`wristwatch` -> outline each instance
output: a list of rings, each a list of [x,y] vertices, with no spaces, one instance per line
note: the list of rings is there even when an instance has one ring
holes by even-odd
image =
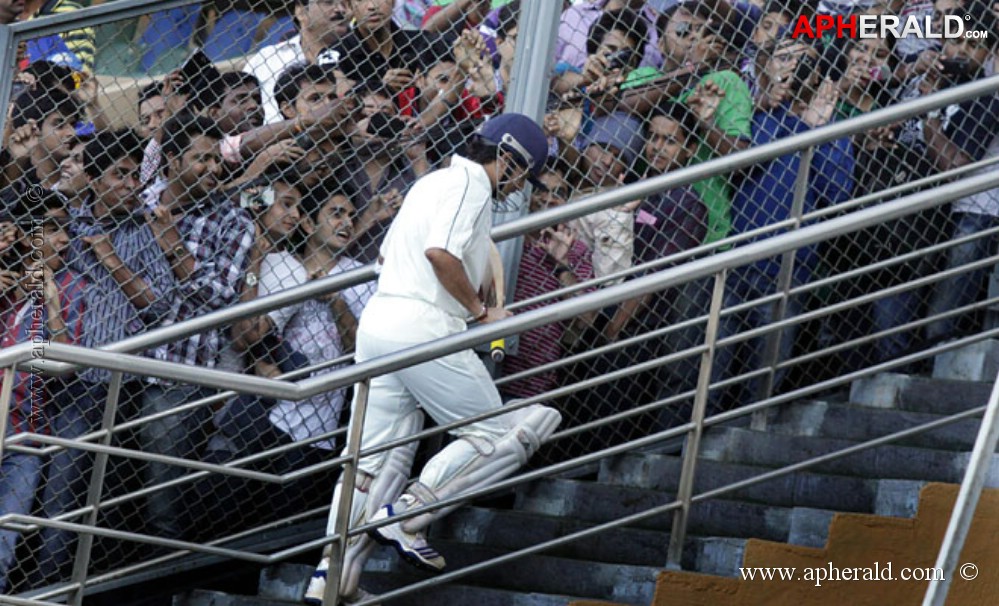
[[[259,281],[257,274],[253,272],[247,272],[244,279],[246,286],[251,287],[255,287],[258,285]]]
[[[186,246],[182,244],[178,244],[170,250],[170,256],[175,259],[179,259],[188,253]]]

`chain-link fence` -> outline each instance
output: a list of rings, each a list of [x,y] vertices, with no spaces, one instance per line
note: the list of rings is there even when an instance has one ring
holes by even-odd
[[[522,0],[297,0],[291,5],[262,2],[195,4],[33,40],[20,47],[4,136],[0,200],[0,305],[3,346],[36,339],[96,347],[371,263],[409,189],[422,175],[447,166],[483,121],[504,110],[515,62],[546,59],[516,56]],[[995,73],[996,23],[991,6],[978,2],[605,1],[564,3],[551,77],[544,121],[551,157],[527,206],[534,211],[710,160]],[[710,405],[716,411],[895,358],[980,326],[984,305],[918,326],[920,320],[983,301],[999,211],[994,193],[987,193],[735,271],[728,275]],[[509,304],[526,309],[884,200],[934,184],[916,181],[994,157],[999,101],[984,96],[932,114],[661,193],[524,237]],[[498,368],[500,392],[510,398],[551,397],[570,433],[547,449],[549,459],[566,459],[689,420],[705,336],[712,283],[692,283],[522,334]],[[263,453],[246,468],[279,475],[328,462],[340,451],[351,394],[345,389],[295,403],[248,396],[217,398],[209,390],[125,376],[111,445],[133,451],[221,464]],[[285,486],[217,475],[179,482],[190,470],[158,460],[111,455],[99,525],[176,539],[207,541],[328,503],[336,468]],[[146,355],[163,360],[265,376],[324,373],[349,361],[359,317],[377,286],[369,283],[155,348]],[[58,379],[17,373],[4,439],[25,446],[18,433],[78,438],[100,429],[112,374],[92,369]],[[0,512],[81,519],[94,456],[75,450],[3,449]],[[0,530],[0,592],[16,592],[69,578],[77,535],[51,529],[25,534]],[[807,37],[799,28],[821,14],[922,16],[932,28],[951,14],[969,15],[964,26],[988,36],[964,39]],[[93,573],[157,552],[99,537]],[[73,0],[49,0],[31,18],[80,8]],[[771,337],[756,330],[788,318],[798,318]],[[13,22],[16,4],[0,2],[0,21]],[[962,266],[968,271],[941,278],[934,272]],[[609,381],[581,383],[619,370]]]

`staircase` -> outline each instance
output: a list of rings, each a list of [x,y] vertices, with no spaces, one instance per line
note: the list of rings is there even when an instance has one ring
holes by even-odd
[[[697,572],[664,572],[672,514],[654,518],[461,578],[456,583],[426,589],[390,603],[417,605],[551,606],[605,600],[615,604],[650,605],[793,603],[769,598],[760,601],[740,593],[739,566],[783,565],[775,555],[840,564],[823,550],[831,536],[859,520],[860,528],[912,527],[924,493],[924,507],[934,511],[936,525],[945,528],[956,487],[926,487],[931,482],[960,483],[976,436],[981,415],[693,504],[683,556],[683,570]],[[708,429],[702,440],[694,494],[984,405],[992,388],[999,343],[978,344],[937,359],[934,378],[884,374],[855,382],[848,392],[818,400],[798,402],[771,416],[767,432],[733,425]],[[519,487],[511,499],[461,509],[431,530],[431,542],[449,561],[448,571],[460,568],[673,501],[681,468],[681,456],[656,452],[634,452],[605,460],[575,476],[546,479]],[[174,606],[275,606],[298,601],[312,569],[311,564],[284,564],[261,571],[258,587],[246,587],[245,596],[199,589],[174,596]],[[391,550],[379,548],[369,562],[362,585],[376,594],[429,578],[404,563]],[[896,566],[933,566],[936,546],[916,563],[896,554]],[[882,598],[880,601],[809,602],[796,593],[794,603],[919,603]],[[981,587],[999,587],[999,566],[979,565],[992,579]],[[983,497],[982,506],[999,512],[999,496]],[[999,465],[994,465],[986,487],[999,487]],[[947,493],[926,506],[926,490]],[[878,553],[882,560],[892,560],[891,553]]]

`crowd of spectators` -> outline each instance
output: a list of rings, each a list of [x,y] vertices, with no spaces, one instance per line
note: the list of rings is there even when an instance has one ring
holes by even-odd
[[[138,89],[135,123],[122,124],[101,105],[93,30],[83,29],[31,42],[22,49],[0,159],[0,331],[3,347],[30,340],[97,347],[376,262],[382,240],[416,178],[447,164],[484,120],[503,111],[515,60],[521,0],[295,0],[295,34],[230,66],[190,63]],[[583,196],[737,152],[996,73],[997,13],[979,0],[751,0],[589,0],[563,4],[544,125],[553,156],[526,206],[531,212],[557,207]],[[567,288],[556,300],[654,272],[645,265],[683,253],[728,249],[731,235],[750,241],[773,235],[766,226],[998,154],[999,97],[982,97],[865,133],[659,193],[525,236],[512,299],[540,308],[548,294]],[[121,439],[148,453],[220,464],[280,447],[278,455],[249,463],[250,468],[284,474],[332,459],[343,444],[332,432],[345,425],[347,391],[338,390],[295,403],[243,396],[199,407],[214,391],[162,378],[124,376],[118,406],[121,418],[155,416]],[[827,302],[848,300],[996,254],[990,238],[972,239],[936,257],[920,256],[777,305],[757,301],[782,290],[997,226],[996,195],[988,192],[796,252],[789,274],[785,258],[763,259],[728,274],[724,306],[744,306],[722,320],[721,340]],[[701,280],[523,333],[502,367],[504,397],[532,398],[574,381],[668,356],[703,343],[712,283]],[[157,346],[144,354],[163,361],[270,377],[331,372],[353,348],[355,323],[376,285],[369,283]],[[131,529],[180,540],[326,502],[327,492],[305,484],[266,486],[242,480],[179,482],[188,469],[156,460],[114,463],[109,490],[167,484],[132,503]],[[831,345],[968,305],[979,297],[984,268],[971,279],[964,274],[829,316],[807,335],[789,325],[774,341],[759,336],[719,349],[711,379],[724,382],[774,356],[785,360],[804,338]],[[18,371],[4,440],[27,434],[74,439],[99,430],[113,377],[110,371],[87,369],[59,379]],[[0,513],[61,515],[84,505],[93,456],[70,448],[46,458],[5,448],[0,469]],[[818,40],[790,36],[797,15],[853,13],[968,17],[966,29],[988,31],[988,37],[938,41],[918,39]],[[559,403],[573,425],[695,389],[700,355],[692,355],[575,393]],[[34,561],[15,565],[19,533],[0,530],[0,593],[14,580],[29,584],[64,578],[75,554],[73,534],[47,527],[17,552]],[[886,360],[958,333],[961,319],[953,316],[918,330],[882,336],[873,348],[846,348],[839,357],[843,370]],[[579,447],[591,450],[671,424],[683,415],[674,407],[589,436]],[[71,10],[73,0],[0,0],[0,24]],[[713,393],[712,406],[726,408],[783,385],[784,372]],[[623,340],[630,344],[557,370],[552,365],[567,356]],[[802,157],[811,163],[801,180]]]

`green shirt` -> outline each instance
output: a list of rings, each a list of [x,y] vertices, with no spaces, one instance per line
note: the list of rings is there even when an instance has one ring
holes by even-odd
[[[732,71],[727,70],[711,73],[702,78],[699,83],[710,82],[717,84],[725,93],[714,115],[714,123],[720,131],[730,136],[750,139],[752,135],[751,127],[753,111],[753,99],[748,87],[739,75]],[[693,184],[694,189],[699,194],[708,210],[708,228],[704,243],[714,242],[729,236],[732,227],[731,210],[732,191],[728,175],[718,175]],[[714,149],[703,140],[691,160],[691,164],[707,161],[719,156]],[[686,103],[696,86],[684,92],[675,99],[676,102]]]

